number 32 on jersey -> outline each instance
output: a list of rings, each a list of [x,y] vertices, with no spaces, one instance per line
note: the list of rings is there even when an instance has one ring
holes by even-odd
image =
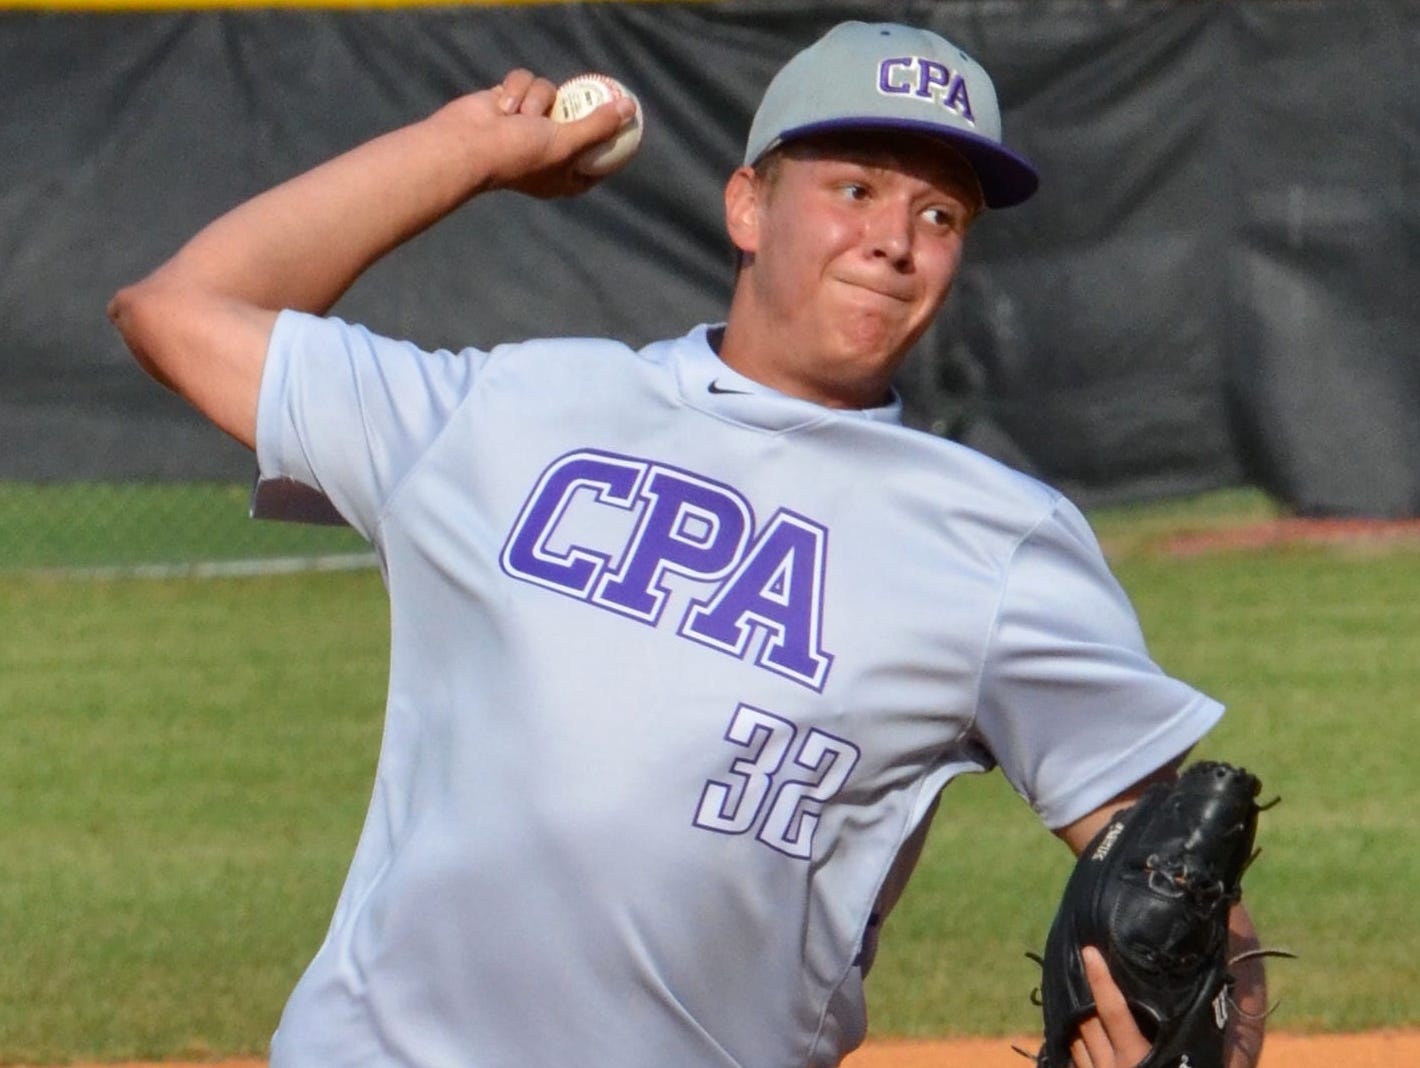
[[[802,733],[791,721],[743,703],[735,711],[724,738],[744,754],[731,762],[726,779],[712,779],[706,783],[693,821],[696,826],[722,834],[741,835],[756,829],[757,840],[793,858],[808,859],[812,854],[813,840],[824,804],[840,790],[859,759],[860,751],[852,743],[814,728]]]

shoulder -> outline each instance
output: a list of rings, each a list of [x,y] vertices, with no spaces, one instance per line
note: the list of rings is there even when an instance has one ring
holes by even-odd
[[[934,438],[944,463],[950,466],[957,480],[1036,514],[1044,514],[1069,503],[1062,492],[1045,482],[969,446],[951,440]]]
[[[1118,601],[1124,598],[1089,519],[1065,493],[1045,482],[959,443],[935,438],[926,461],[941,472],[936,493],[951,495],[942,505],[957,539],[963,530],[973,545],[988,546],[1008,587],[1040,601],[1053,601],[1068,614],[1077,598],[1081,605],[1100,595]],[[1093,592],[1087,598],[1083,591],[1086,586]]]
[[[613,339],[590,337],[548,337],[501,343],[490,350],[490,355],[500,358],[515,358],[546,360],[583,360],[592,358],[623,359],[635,356],[635,351],[627,343]]]
[[[487,351],[485,374],[498,378],[510,376],[520,379],[532,378],[551,389],[560,382],[575,383],[601,373],[618,376],[637,372],[644,364],[630,345],[619,340],[593,337],[545,337],[500,343]]]
[[[1041,480],[963,444],[898,424],[873,428],[883,450],[878,468],[902,473],[900,479],[921,485],[923,492],[932,496],[954,523],[986,526],[1006,537],[1024,538],[1036,527],[1059,516],[1083,522],[1082,517],[1061,491]]]
[[[336,316],[320,316],[286,309],[279,314],[272,335],[272,345],[283,349],[332,348],[348,349],[356,347],[388,351],[397,350],[429,359],[450,358],[501,363],[516,361],[545,363],[561,361],[624,360],[635,356],[637,352],[624,342],[597,337],[543,337],[497,343],[487,348],[474,343],[459,347],[427,346],[417,341],[387,335],[362,323],[346,321]]]
[[[596,337],[542,337],[502,343],[480,354],[482,366],[479,375],[480,393],[489,399],[515,390],[520,396],[538,395],[546,404],[628,403],[634,397],[663,396],[673,388],[673,369],[684,338],[653,342],[639,349],[622,340]]]

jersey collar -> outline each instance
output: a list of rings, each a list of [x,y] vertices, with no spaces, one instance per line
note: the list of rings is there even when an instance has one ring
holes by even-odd
[[[732,369],[720,359],[710,342],[710,331],[724,328],[722,324],[702,324],[695,327],[675,345],[674,369],[683,399],[691,406],[717,416],[767,429],[786,430],[835,418],[856,418],[895,425],[902,424],[902,399],[895,389],[885,405],[864,409],[835,409],[782,393]]]

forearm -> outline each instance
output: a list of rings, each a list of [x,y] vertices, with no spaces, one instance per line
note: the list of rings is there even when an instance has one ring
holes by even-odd
[[[1267,1011],[1267,993],[1264,960],[1261,956],[1239,957],[1258,950],[1260,945],[1256,929],[1244,906],[1236,905],[1231,911],[1229,919],[1229,956],[1237,962],[1230,969],[1235,977],[1229,1021],[1229,1055],[1226,1068],[1255,1068],[1260,1058],[1265,1031],[1265,1018]]]
[[[596,181],[575,171],[572,160],[584,149],[614,134],[635,108],[629,100],[608,105],[573,123],[555,123],[548,117],[556,87],[524,70],[515,70],[497,86],[456,99],[427,118],[374,139],[239,206],[205,228],[152,278],[269,311],[288,307],[323,314],[369,265],[484,191],[507,187],[542,198],[582,193]]]
[[[179,285],[266,309],[293,308],[323,314],[372,263],[458,207],[487,184],[494,163],[477,122],[471,122],[455,103],[426,119],[385,134],[249,200],[208,225],[152,277],[155,282]]]

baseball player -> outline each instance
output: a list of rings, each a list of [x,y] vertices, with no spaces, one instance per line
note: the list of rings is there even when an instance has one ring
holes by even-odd
[[[366,1066],[800,1068],[837,1065],[865,1036],[864,973],[944,786],[959,774],[999,768],[1047,826],[1076,850],[1150,779],[1168,775],[1223,710],[1150,660],[1134,614],[1081,515],[1057,492],[959,445],[903,428],[892,374],[946,298],[975,218],[1031,196],[1035,171],[1002,143],[997,99],[987,72],[944,38],[906,26],[844,23],[792,59],[768,86],[725,194],[726,231],[742,257],[726,319],[635,351],[613,340],[532,340],[479,351],[429,351],[323,315],[368,264],[477,194],[505,188],[537,196],[575,195],[595,183],[572,164],[633,117],[625,99],[568,124],[550,121],[554,85],[523,70],[267,192],[212,223],[152,275],[115,296],[110,313],[141,364],[256,452],[263,480],[318,490],[377,550],[393,613],[387,724],[367,821],[327,935],[284,1010],[270,1050],[274,1068]],[[1076,1063],[1101,1068],[1138,1064],[1149,1045],[1096,968],[1100,1013],[1082,1028]],[[1260,971],[1249,968],[1237,996],[1250,1006],[1263,997]],[[1235,1066],[1254,1063],[1261,1031],[1242,1033]],[[1239,910],[1236,938],[1253,937]]]

